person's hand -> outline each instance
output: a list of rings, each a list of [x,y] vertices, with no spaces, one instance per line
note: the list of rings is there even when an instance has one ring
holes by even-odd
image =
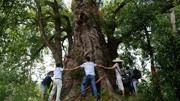
[[[68,68],[64,69],[64,71],[72,71],[74,69],[66,69]]]
[[[104,66],[103,68],[106,69],[108,68]]]

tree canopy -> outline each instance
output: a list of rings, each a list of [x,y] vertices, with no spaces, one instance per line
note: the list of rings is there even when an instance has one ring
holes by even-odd
[[[106,66],[110,66],[112,65],[111,61],[117,57],[119,57],[124,60],[123,67],[137,68],[141,70],[144,76],[138,86],[139,90],[139,96],[138,101],[144,101],[144,99],[148,101],[178,101],[180,96],[179,94],[180,78],[179,74],[180,70],[180,18],[180,0],[106,0],[72,0],[72,9],[68,9],[62,0],[0,0],[0,81],[0,99],[3,101],[7,100],[14,101],[29,100],[35,101],[40,99],[39,84],[31,79],[33,74],[32,69],[36,66],[36,62],[43,62],[43,50],[50,50],[56,63],[60,63],[62,67],[79,65],[83,62],[82,57],[87,54],[88,54],[92,57],[94,61],[101,63]],[[94,42],[97,42],[96,46],[92,41],[88,43],[82,43],[84,42],[88,42],[88,40],[81,40],[83,33],[89,33],[84,35],[89,35],[89,40],[94,38]],[[71,62],[67,65],[63,63],[64,54],[71,56]],[[98,75],[106,73],[111,76],[110,72],[98,70]],[[70,74],[71,80],[79,71],[71,75]],[[81,7],[92,7],[80,11]],[[113,88],[115,93],[118,94],[117,88]],[[100,92],[102,97],[107,95],[102,92]],[[78,51],[85,51],[87,48],[87,53]],[[68,92],[62,97],[68,96]],[[131,99],[122,99],[124,100],[131,101]],[[96,47],[95,48],[89,48],[89,46]],[[102,59],[102,61],[97,61],[98,59]],[[69,75],[69,73],[65,73],[64,75]],[[100,57],[103,52],[104,56]],[[96,40],[97,36],[100,40]],[[94,32],[92,35],[90,31]],[[81,47],[77,45],[84,45]],[[107,58],[103,59],[105,55]],[[95,53],[98,57],[94,56]],[[93,5],[87,5],[88,3]]]

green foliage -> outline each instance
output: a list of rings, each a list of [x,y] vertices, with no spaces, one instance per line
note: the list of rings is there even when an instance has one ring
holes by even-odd
[[[155,31],[154,40],[158,40],[154,43],[155,51],[157,52],[157,56],[156,54],[155,59],[159,67],[157,68],[159,72],[158,71],[159,78],[161,78],[159,82],[160,82],[164,99],[164,100],[168,101],[169,99],[175,101],[177,101],[178,100],[176,96],[180,96],[177,93],[179,89],[179,85],[180,80],[179,77],[180,70],[178,69],[180,65],[179,63],[180,59],[180,51],[179,53],[180,45],[180,37],[178,33],[172,31],[170,23],[167,23],[168,16],[161,16],[158,18],[162,19],[157,23],[158,28],[155,29],[158,31]]]
[[[10,72],[4,68],[1,67],[0,70],[1,68],[0,75],[1,73],[0,78],[1,82],[0,83],[0,97],[1,101],[9,100],[12,101],[22,101],[26,100],[27,96],[30,96],[27,98],[31,101],[38,101],[34,99],[40,98],[38,86],[37,86],[36,82],[29,81],[28,76],[24,75],[23,76],[21,72],[14,71],[10,71]]]
[[[124,61],[124,67],[128,66],[133,67],[137,67],[136,62],[137,57],[141,57],[141,61],[142,67],[140,67],[146,75],[146,82],[139,85],[139,89],[140,95],[137,101],[159,101],[163,100],[167,101],[171,100],[172,101],[176,101],[180,98],[178,98],[179,84],[180,80],[178,75],[180,71],[179,69],[180,53],[179,54],[180,46],[180,40],[179,31],[173,33],[170,15],[170,8],[168,9],[166,8],[170,5],[173,5],[173,1],[167,0],[133,0],[127,4],[122,8],[120,10],[114,18],[113,11],[123,2],[111,2],[106,4],[102,10],[105,18],[102,26],[103,33],[109,37],[113,36],[117,39],[127,35],[128,33],[132,33],[129,36],[124,38],[122,43],[120,49],[125,51],[119,55]],[[162,91],[163,92],[159,95],[157,88],[154,84],[151,83],[152,80],[151,73],[146,70],[146,62],[152,60],[152,58],[155,63],[157,74],[156,82],[159,82],[159,85]],[[177,28],[180,28],[179,16],[180,18],[179,6],[175,4],[176,24]],[[151,48],[154,56],[150,57],[150,48]],[[148,39],[149,37],[151,47],[148,45]],[[151,32],[148,32],[149,36],[146,35],[146,30]],[[179,3],[175,0],[174,3],[176,4]],[[133,100],[130,97],[129,101]],[[116,29],[113,31],[113,27]]]
[[[37,33],[37,29],[33,24],[31,27],[30,23],[34,23],[32,19],[31,20],[32,16],[28,13],[27,7],[32,7],[32,6],[31,2],[18,0],[14,1],[15,0],[9,0],[7,3],[5,0],[1,2],[0,1],[0,5],[3,5],[1,10],[0,11],[0,19],[4,19],[0,21],[0,43],[0,70],[1,68],[0,75],[0,97],[1,101],[7,101],[5,100],[16,101],[23,101],[27,99],[31,100],[32,101],[38,101],[34,99],[40,98],[38,86],[37,86],[36,82],[31,81],[31,78],[29,78],[30,74],[29,73],[29,69],[28,69],[32,58],[34,58],[33,54],[35,54],[37,50],[37,48],[41,46],[42,42],[39,35]],[[37,55],[35,57],[39,56],[41,55]]]
[[[124,61],[124,66],[137,67],[141,69],[146,76],[146,79],[139,83],[139,97],[130,97],[122,100],[129,101],[177,101],[179,100],[180,72],[180,30],[173,31],[171,22],[169,6],[175,5],[176,28],[180,28],[180,11],[179,0],[131,0],[120,9],[115,16],[114,12],[120,4],[123,4],[125,0],[112,0],[109,2],[105,2],[103,6],[101,6],[101,11],[103,15],[100,20],[102,31],[108,42],[110,38],[114,38],[113,40],[123,39],[118,50],[125,51],[119,55]],[[35,3],[31,0],[1,0],[0,3],[0,67],[0,98],[2,101],[6,100],[15,101],[23,101],[27,98],[31,101],[38,101],[40,97],[39,85],[38,87],[35,81],[31,81],[29,72],[32,64],[32,67],[36,60],[41,61],[42,57],[41,53],[34,55],[43,44],[39,31],[38,22],[37,9]],[[68,10],[60,0],[57,0],[60,8],[59,10],[60,14],[55,15],[53,12],[52,0],[41,0],[40,3],[42,7],[42,16],[44,20],[45,31],[48,38],[54,35],[54,17],[61,16],[61,30],[66,29],[68,25],[67,21],[63,17],[64,15],[70,17],[70,23],[72,26],[72,12]],[[157,78],[152,77],[150,72],[145,68],[149,60],[153,60],[157,71]],[[108,93],[100,92],[100,96],[104,97],[102,100],[106,101],[112,98]],[[137,58],[140,57],[141,66],[137,66]],[[83,75],[72,74],[75,79]],[[152,78],[154,78],[157,84],[152,84]],[[64,31],[61,36],[63,38],[67,35]],[[150,48],[152,49],[153,54],[150,58]],[[149,47],[148,38],[149,38],[151,47]],[[93,96],[89,96],[90,99],[94,100]],[[156,89],[161,88],[161,93]],[[146,30],[149,31],[147,36]],[[75,58],[81,58],[80,56]]]

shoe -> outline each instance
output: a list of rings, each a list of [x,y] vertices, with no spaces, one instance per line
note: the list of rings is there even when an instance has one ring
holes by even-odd
[[[96,98],[96,101],[100,100],[98,99],[100,98]]]
[[[86,97],[86,94],[81,94],[81,96]]]

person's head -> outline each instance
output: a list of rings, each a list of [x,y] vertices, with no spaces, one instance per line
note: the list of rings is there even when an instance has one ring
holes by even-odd
[[[130,69],[128,65],[126,68],[126,70],[129,70]]]
[[[122,61],[120,58],[117,58],[113,60],[114,63],[118,63],[119,67],[122,68],[123,59]]]
[[[129,72],[129,67],[127,65],[125,72],[127,75]]]
[[[90,57],[88,56],[85,57],[85,62],[89,62],[90,61]]]
[[[120,68],[122,68],[122,62],[117,62]]]
[[[53,77],[54,73],[53,75],[53,71],[49,71],[51,72],[48,72],[48,75],[51,77]]]
[[[56,63],[56,67],[60,67],[60,63]]]

